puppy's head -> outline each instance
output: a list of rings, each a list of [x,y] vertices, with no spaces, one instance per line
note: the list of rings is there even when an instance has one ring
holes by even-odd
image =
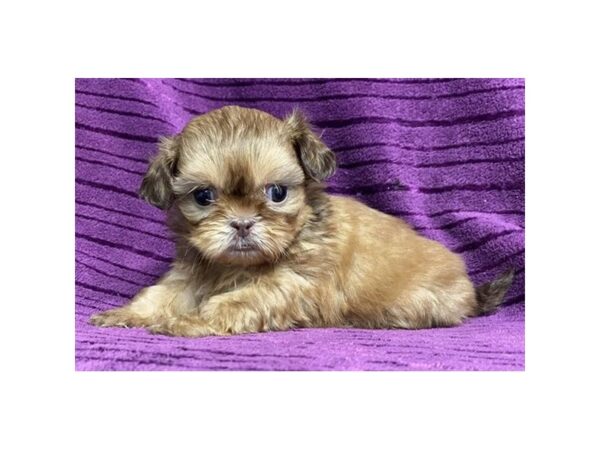
[[[142,183],[140,193],[149,203],[167,210],[172,204],[178,209],[183,223],[176,228],[205,258],[227,264],[250,265],[275,262],[283,255],[308,218],[310,211],[307,190],[331,175],[335,169],[335,156],[313,132],[301,113],[296,111],[284,120],[280,120],[262,111],[231,106],[216,110],[193,119],[178,136],[161,139],[158,156],[152,162]]]

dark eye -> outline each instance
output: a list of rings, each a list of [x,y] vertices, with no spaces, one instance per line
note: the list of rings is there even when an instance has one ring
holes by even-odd
[[[287,187],[275,184],[266,186],[266,193],[268,198],[272,201],[278,203],[284,201],[287,196]]]
[[[211,188],[204,188],[196,190],[193,194],[195,201],[202,206],[206,206],[214,202],[216,198],[215,191]]]

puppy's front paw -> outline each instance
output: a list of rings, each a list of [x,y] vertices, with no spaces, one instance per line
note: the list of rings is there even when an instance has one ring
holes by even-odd
[[[181,318],[172,318],[149,326],[148,327],[149,332],[153,334],[158,334],[171,336],[188,337],[198,337],[223,334],[214,329],[201,320],[193,320]]]
[[[122,327],[126,328],[137,327],[141,327],[145,326],[144,321],[139,316],[132,313],[125,308],[117,308],[115,309],[96,314],[90,317],[89,322],[90,324],[101,327]]]

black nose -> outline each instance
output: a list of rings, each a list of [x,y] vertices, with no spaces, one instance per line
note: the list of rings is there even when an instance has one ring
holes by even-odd
[[[251,228],[255,223],[255,220],[251,219],[242,219],[240,220],[232,220],[230,223],[231,227],[237,230],[237,234],[242,237],[246,237],[249,233]]]

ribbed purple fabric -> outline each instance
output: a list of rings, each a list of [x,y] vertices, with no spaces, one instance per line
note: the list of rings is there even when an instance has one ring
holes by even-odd
[[[524,370],[524,79],[77,79],[76,86],[76,368],[80,370]],[[475,318],[456,328],[409,331],[405,330],[314,329],[194,339],[153,336],[140,329],[97,328],[86,324],[90,314],[124,304],[141,288],[154,282],[168,267],[175,250],[164,223],[164,213],[138,199],[137,190],[159,136],[177,133],[192,116],[229,104],[258,108],[282,117],[298,106],[307,114],[337,156],[339,168],[329,184],[329,192],[351,195],[376,208],[404,219],[423,234],[440,241],[464,257],[475,283],[485,282],[509,267],[516,268],[516,276],[505,306],[493,316]]]

